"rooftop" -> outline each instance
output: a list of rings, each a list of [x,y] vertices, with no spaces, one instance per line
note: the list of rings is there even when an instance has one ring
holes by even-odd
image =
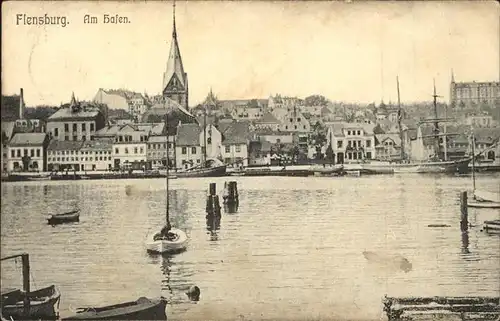
[[[47,136],[45,133],[16,133],[12,138],[9,144],[11,146],[24,146],[39,145],[43,145]]]
[[[177,132],[177,140],[176,145],[179,146],[196,146],[200,145],[200,140],[199,136],[201,132],[201,130],[198,124],[182,124],[178,127]]]
[[[78,150],[82,147],[83,143],[82,141],[67,141],[51,140],[49,144],[47,149],[50,150],[56,151],[69,150]]]

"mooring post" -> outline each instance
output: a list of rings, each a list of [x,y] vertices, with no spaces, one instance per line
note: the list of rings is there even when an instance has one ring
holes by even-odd
[[[467,193],[468,192],[464,191],[460,193],[460,201],[461,215],[461,219],[460,223],[462,231],[466,231],[468,228],[468,210],[467,201],[468,203],[467,197]]]
[[[216,195],[216,183],[210,183],[209,186],[209,195],[211,196]]]
[[[22,261],[22,268],[23,286],[23,290],[26,294],[24,298],[24,312],[25,316],[29,316],[30,310],[30,295],[29,297],[30,289],[30,271],[29,258],[29,254],[25,253],[21,255]]]
[[[224,193],[223,194],[223,198],[224,204],[233,204],[238,203],[238,199],[237,182],[235,181],[230,181],[225,183]]]

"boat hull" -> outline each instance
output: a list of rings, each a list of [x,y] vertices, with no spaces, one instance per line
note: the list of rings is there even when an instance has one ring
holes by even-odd
[[[500,203],[500,194],[498,193],[494,193],[485,191],[475,190],[474,193],[474,197],[477,201],[484,202],[491,202]]]
[[[226,176],[226,174],[227,166],[223,165],[225,166],[221,166],[209,168],[202,168],[185,171],[180,172],[176,172],[174,175],[178,178],[200,177],[219,177]]]
[[[136,301],[98,308],[87,308],[82,312],[70,317],[64,318],[61,320],[167,320],[166,311],[167,300],[163,299],[150,299],[142,297]]]
[[[175,241],[163,240],[153,240],[154,235],[148,236],[148,241],[146,245],[147,252],[157,254],[172,253],[176,253],[181,252],[185,250],[187,245],[187,236],[185,232],[178,229],[173,228],[169,231],[179,236]]]
[[[69,213],[51,215],[47,220],[49,225],[54,225],[66,223],[75,222],[79,222],[79,218],[80,214],[79,215],[79,210],[76,211],[68,212]]]
[[[466,158],[465,160],[457,161],[429,162],[420,163],[398,164],[400,163],[392,164],[361,164],[362,171],[373,172],[381,172],[386,171],[388,172],[408,174],[409,173],[417,173],[421,174],[428,173],[466,173],[468,170],[468,165],[471,160]]]
[[[473,208],[494,208],[492,209],[500,208],[500,203],[492,202],[468,202],[467,206]]]
[[[12,318],[15,320],[31,320],[35,319],[50,320],[54,320],[58,318],[58,312],[55,306],[60,301],[60,291],[53,285],[51,286],[34,291],[29,293],[30,301],[29,315],[25,315],[23,298],[25,297],[25,293],[19,291],[16,297],[10,297],[2,298],[2,316],[8,319]],[[9,301],[13,299],[17,302],[11,304]]]

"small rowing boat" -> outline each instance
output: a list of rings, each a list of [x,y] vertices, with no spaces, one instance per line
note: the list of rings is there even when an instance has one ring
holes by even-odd
[[[167,300],[163,298],[157,299],[151,299],[144,297],[142,297],[135,301],[100,307],[80,308],[75,315],[61,319],[64,320],[167,320],[166,311]]]
[[[64,213],[51,215],[47,218],[48,224],[53,225],[66,223],[73,222],[79,222],[80,210],[78,209],[76,210],[71,211]]]

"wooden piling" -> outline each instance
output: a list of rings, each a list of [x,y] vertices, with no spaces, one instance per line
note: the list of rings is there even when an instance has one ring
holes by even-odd
[[[467,204],[468,200],[467,199],[467,193],[468,192],[464,191],[460,193],[460,201],[461,215],[461,219],[460,223],[462,232],[463,231],[467,231],[468,229],[468,208]]]
[[[24,298],[24,312],[25,316],[29,316],[30,312],[30,296],[28,295],[30,292],[30,272],[29,255],[26,253],[21,255],[22,261],[22,268],[23,286],[23,290],[24,290],[26,294]]]
[[[209,188],[209,195],[212,196],[216,195],[216,183],[210,183]]]
[[[225,184],[223,196],[223,200],[224,204],[233,204],[238,203],[239,199],[239,197],[237,187],[237,182],[235,181],[228,181],[230,182],[225,182]]]

